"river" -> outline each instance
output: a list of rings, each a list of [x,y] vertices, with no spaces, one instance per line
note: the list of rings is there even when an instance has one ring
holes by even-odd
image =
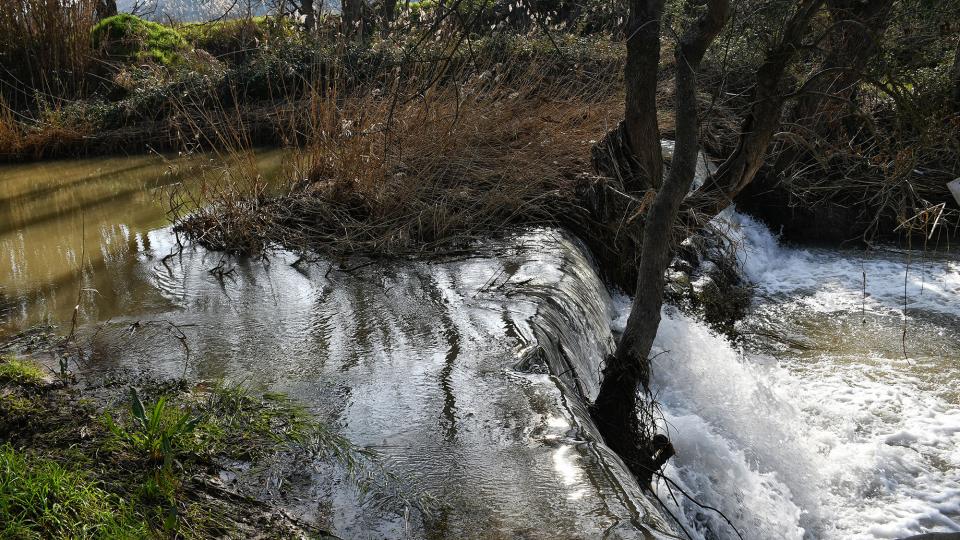
[[[659,481],[656,494],[681,523],[666,523],[596,436],[584,406],[596,394],[599,364],[625,320],[629,298],[607,292],[578,240],[558,231],[537,229],[480,245],[472,254],[431,261],[321,261],[295,264],[297,257],[280,251],[265,261],[228,258],[191,247],[180,251],[166,220],[166,192],[190,179],[153,156],[57,162],[0,167],[0,334],[48,323],[68,329],[78,296],[80,332],[97,352],[95,370],[124,369],[197,379],[229,379],[292,394],[359,445],[376,450],[414,488],[445,501],[441,518],[424,521],[360,507],[329,471],[314,470],[292,489],[289,505],[298,514],[324,518],[346,537],[638,538],[661,529],[700,538],[737,538],[721,516],[680,495],[677,485],[702,503],[720,509],[746,538],[895,538],[923,531],[960,531],[960,262],[955,255],[914,252],[799,249],[781,245],[765,226],[732,211],[722,218],[740,247],[744,275],[756,286],[756,298],[735,343],[711,331],[702,321],[668,306],[656,343],[655,388],[678,453],[665,470],[676,486]],[[275,170],[280,155],[267,153],[261,168]]]

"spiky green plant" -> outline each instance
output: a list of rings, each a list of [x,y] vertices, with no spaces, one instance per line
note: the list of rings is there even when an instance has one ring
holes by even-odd
[[[116,421],[108,412],[105,417],[106,425],[119,441],[167,472],[171,470],[173,458],[185,447],[186,439],[194,430],[202,419],[200,416],[194,416],[167,405],[166,397],[159,398],[157,402],[148,407],[144,405],[136,389],[131,386],[130,393],[130,409],[132,421],[131,427]]]

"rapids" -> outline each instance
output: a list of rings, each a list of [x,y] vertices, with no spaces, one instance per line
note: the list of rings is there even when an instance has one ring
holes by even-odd
[[[678,453],[665,472],[702,503],[722,509],[746,538],[897,538],[929,531],[960,531],[960,288],[960,262],[956,257],[908,252],[869,253],[823,249],[802,250],[782,246],[766,227],[750,218],[730,211],[719,219],[738,243],[745,275],[757,288],[752,312],[738,326],[745,339],[735,345],[695,319],[667,306],[655,345],[654,385]],[[686,518],[685,528],[697,538],[737,538],[717,514],[699,508],[662,480],[657,486],[658,496]],[[615,327],[625,324],[628,300],[619,297]]]

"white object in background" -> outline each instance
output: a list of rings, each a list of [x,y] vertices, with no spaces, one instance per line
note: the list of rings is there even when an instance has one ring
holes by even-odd
[[[957,178],[947,184],[948,187],[952,193],[958,204],[960,204],[960,178]]]

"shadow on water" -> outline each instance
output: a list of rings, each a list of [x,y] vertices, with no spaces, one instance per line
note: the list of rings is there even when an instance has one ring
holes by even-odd
[[[168,254],[170,246],[161,254],[151,237],[168,225],[165,189],[176,184],[191,186],[201,181],[199,173],[183,178],[171,173],[170,163],[157,155],[124,158],[105,158],[0,166],[0,287],[5,296],[0,315],[0,329],[11,331],[41,322],[63,323],[70,319],[79,288],[87,289],[81,309],[85,319],[100,320],[151,309],[163,304],[152,283],[153,279],[138,264]],[[262,159],[267,173],[279,167],[279,151],[267,151]],[[177,166],[189,165],[193,171],[210,161],[200,158],[177,160]]]

